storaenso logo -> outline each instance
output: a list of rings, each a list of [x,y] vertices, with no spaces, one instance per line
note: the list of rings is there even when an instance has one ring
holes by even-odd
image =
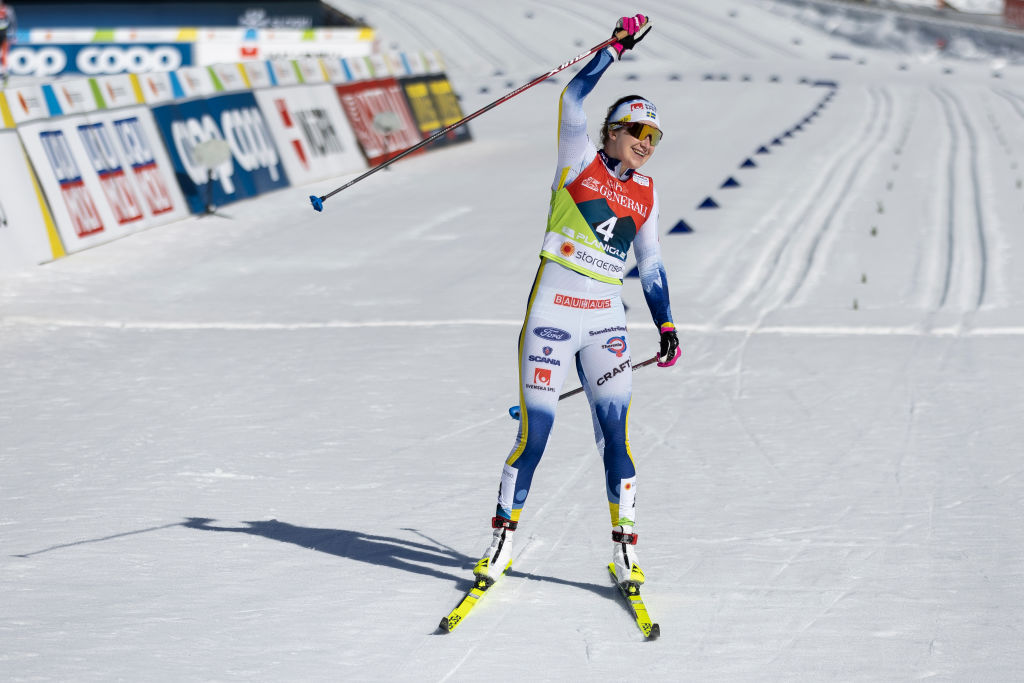
[[[571,334],[561,329],[552,327],[546,327],[545,326],[533,328],[533,333],[540,338],[555,341],[565,341],[571,339]]]
[[[175,148],[191,180],[198,186],[207,183],[207,169],[196,160],[194,150],[198,144],[213,139],[224,139],[231,149],[234,160],[243,169],[250,172],[262,168],[266,168],[272,181],[277,182],[280,177],[278,170],[279,159],[278,154],[262,116],[256,106],[239,109],[227,109],[220,116],[220,127],[210,114],[204,114],[199,120],[194,117],[171,122],[171,130]],[[235,193],[233,162],[229,159],[214,170],[224,192],[229,195]]]

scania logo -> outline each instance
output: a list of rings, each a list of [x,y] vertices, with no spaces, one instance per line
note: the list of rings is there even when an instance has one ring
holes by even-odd
[[[554,341],[565,341],[571,339],[571,334],[559,328],[542,326],[533,329],[533,334],[542,339]]]

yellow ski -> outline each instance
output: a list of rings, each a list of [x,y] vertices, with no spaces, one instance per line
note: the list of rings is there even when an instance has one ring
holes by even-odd
[[[485,594],[494,584],[494,581],[475,575],[475,583],[457,606],[445,617],[441,621],[439,625],[439,631],[451,633],[471,611]],[[511,562],[510,560],[501,574],[504,575],[510,570]]]
[[[632,610],[637,624],[647,640],[654,640],[660,636],[660,626],[652,621],[640,593],[639,584],[632,582],[619,583],[615,571],[614,563],[609,563],[608,568],[620,592],[626,600]]]

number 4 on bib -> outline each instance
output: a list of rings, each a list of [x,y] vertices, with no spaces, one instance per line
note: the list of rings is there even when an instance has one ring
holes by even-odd
[[[605,243],[609,243],[614,236],[614,230],[619,217],[613,216],[594,228],[595,232],[603,237]]]

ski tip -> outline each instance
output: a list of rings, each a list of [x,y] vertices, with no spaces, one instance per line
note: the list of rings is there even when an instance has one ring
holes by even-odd
[[[657,640],[660,636],[660,625],[656,623],[651,626],[650,633],[646,636],[646,640]]]
[[[457,619],[454,624],[449,622],[449,617],[443,617],[440,622],[436,634],[446,634],[451,632],[457,622]]]
[[[323,212],[323,201],[321,197],[314,195],[310,195],[309,198],[314,209],[318,212]]]

